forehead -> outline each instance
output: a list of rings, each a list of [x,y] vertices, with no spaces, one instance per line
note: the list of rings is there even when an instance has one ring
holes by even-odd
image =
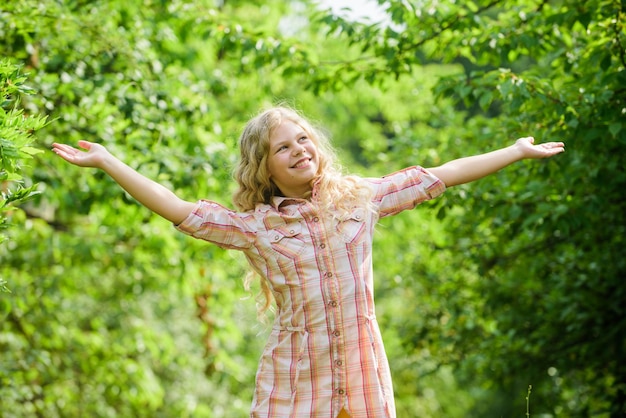
[[[294,122],[290,120],[283,120],[272,132],[270,136],[270,145],[273,145],[283,141],[291,140],[303,133],[306,133],[306,130],[301,126]]]

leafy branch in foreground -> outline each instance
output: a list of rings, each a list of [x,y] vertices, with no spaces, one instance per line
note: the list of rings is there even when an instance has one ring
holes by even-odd
[[[21,106],[20,96],[34,94],[34,90],[25,84],[27,77],[20,72],[20,66],[13,64],[7,60],[0,61],[0,231],[5,230],[10,226],[10,218],[12,206],[21,204],[39,193],[36,189],[36,185],[24,187],[23,178],[20,172],[26,160],[32,159],[32,156],[43,151],[31,146],[34,141],[33,133],[46,125],[46,116],[28,116]],[[0,278],[0,292],[8,292],[6,280]],[[6,241],[6,235],[0,232],[0,243]]]

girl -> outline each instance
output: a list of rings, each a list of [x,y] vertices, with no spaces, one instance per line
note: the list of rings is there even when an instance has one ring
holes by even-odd
[[[389,368],[374,310],[372,262],[372,238],[375,225],[379,218],[396,214],[443,193],[445,188],[479,179],[521,159],[549,157],[564,151],[564,143],[551,142],[535,146],[533,138],[520,138],[511,146],[488,153],[455,160],[434,168],[411,167],[381,178],[366,179],[341,175],[327,139],[298,113],[289,108],[277,107],[263,112],[248,123],[239,140],[241,158],[235,174],[239,187],[234,196],[237,212],[205,199],[195,203],[182,200],[162,186],[144,177],[112,155],[101,145],[84,141],[77,143],[85,152],[64,144],[53,144],[53,152],[74,165],[102,169],[143,205],[171,222],[182,232],[225,248],[243,251],[252,269],[259,275],[268,300],[273,296],[277,309],[273,327],[259,364],[251,417],[395,417],[393,392]]]

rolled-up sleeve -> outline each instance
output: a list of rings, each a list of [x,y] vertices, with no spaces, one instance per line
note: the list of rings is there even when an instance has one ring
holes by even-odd
[[[374,192],[373,203],[379,208],[379,217],[383,217],[397,214],[405,210],[413,209],[422,202],[432,199],[442,194],[446,189],[444,182],[422,167],[417,166],[407,168],[383,177],[379,179],[368,179],[374,184],[375,194]]]
[[[224,207],[217,203],[205,200],[200,200],[186,219],[180,224],[175,226],[176,229],[195,238],[207,241],[215,244],[223,248],[229,249],[246,250],[252,246],[256,236],[255,219],[252,213],[240,213]]]

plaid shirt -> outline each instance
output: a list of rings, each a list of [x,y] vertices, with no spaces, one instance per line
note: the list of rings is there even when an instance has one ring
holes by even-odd
[[[374,311],[372,257],[372,243],[375,224],[379,218],[396,214],[437,196],[445,190],[444,183],[422,168],[412,167],[378,179],[361,179],[373,187],[374,212],[359,207],[341,220],[320,212],[309,200],[275,197],[271,204],[259,204],[254,211],[237,213],[211,201],[200,201],[188,218],[176,227],[182,232],[214,243],[221,247],[243,251],[252,267],[269,282],[277,305],[277,313],[269,339],[261,357],[256,376],[256,388],[251,411],[251,417],[335,417],[343,407],[353,417],[395,417],[392,383],[388,363]]]

